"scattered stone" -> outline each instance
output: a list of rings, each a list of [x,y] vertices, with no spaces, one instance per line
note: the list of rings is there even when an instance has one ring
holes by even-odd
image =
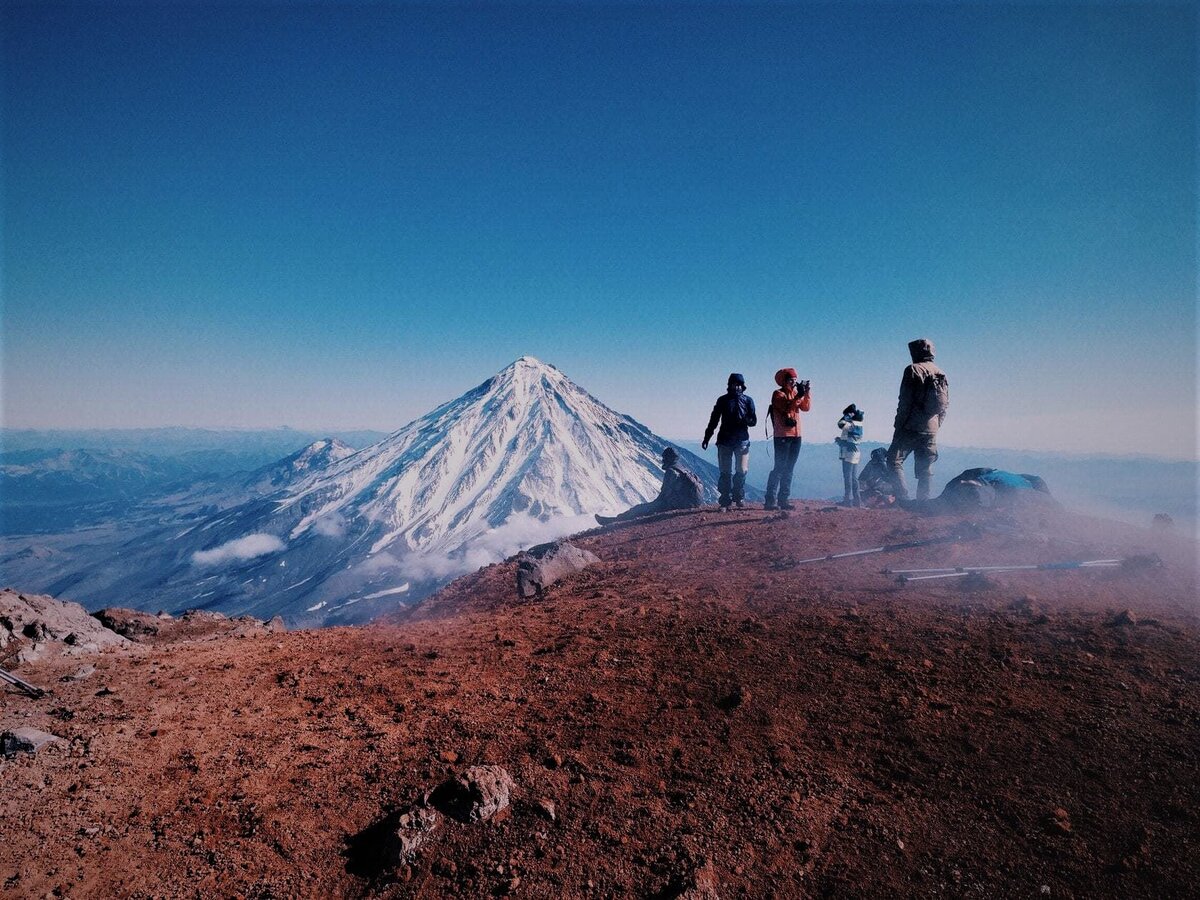
[[[266,623],[265,629],[269,633],[285,633],[288,629],[281,615],[276,615]]]
[[[1132,626],[1137,624],[1138,620],[1135,614],[1129,609],[1125,609],[1112,618],[1111,624],[1115,626]]]
[[[598,557],[589,551],[581,549],[566,541],[556,541],[532,547],[518,556],[517,577],[518,598],[525,599],[542,596],[546,588],[565,577],[599,561]]]
[[[508,806],[515,784],[505,769],[495,765],[469,767],[464,773],[443,783],[430,796],[430,802],[441,811],[462,822],[479,822],[487,819]]]
[[[445,750],[440,753],[440,759],[444,762],[451,764],[457,763],[459,759],[459,754],[452,750]]]
[[[1054,809],[1047,820],[1047,826],[1049,831],[1061,834],[1070,834],[1073,830],[1068,811],[1060,807]]]
[[[36,753],[46,746],[55,743],[64,743],[60,737],[29,727],[20,727],[0,734],[0,754],[10,757],[20,753]]]
[[[72,673],[63,676],[61,680],[65,682],[82,680],[87,678],[94,674],[96,670],[94,665],[83,665]]]
[[[552,822],[557,821],[556,810],[556,805],[553,800],[546,798],[540,798],[537,802],[537,809],[548,819]]]
[[[676,896],[681,900],[719,900],[718,883],[716,872],[711,862],[706,861],[684,879]]]
[[[441,817],[437,811],[427,806],[419,806],[399,816],[393,836],[390,854],[392,864],[398,867],[410,863],[414,858],[417,852],[430,838],[439,825]]]
[[[136,641],[159,634],[161,618],[138,610],[116,607],[100,609],[91,615],[107,628],[128,639]]]

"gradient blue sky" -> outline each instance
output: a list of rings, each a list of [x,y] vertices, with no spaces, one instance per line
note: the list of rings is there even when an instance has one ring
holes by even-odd
[[[1196,458],[1197,14],[1189,4],[512,6],[329,4],[71,6],[3,4],[3,411],[9,427],[200,425],[396,428],[527,353],[552,362],[607,403],[671,437],[697,439],[728,371],[743,371],[761,403],[777,367],[794,364],[815,386],[806,437],[828,441],[841,408],[853,400],[868,409],[868,437],[886,440],[909,338],[933,338],[954,396],[946,444],[1150,453]]]

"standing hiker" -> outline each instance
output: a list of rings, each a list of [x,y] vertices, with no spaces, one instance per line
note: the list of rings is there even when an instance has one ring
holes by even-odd
[[[788,367],[776,371],[775,378],[778,388],[773,392],[769,412],[772,424],[775,464],[768,478],[764,509],[769,510],[777,509],[789,510],[793,507],[789,500],[794,469],[802,443],[799,413],[809,411],[811,404],[809,381],[798,382],[796,369]]]
[[[750,441],[749,428],[757,425],[757,416],[753,399],[745,395],[745,379],[740,373],[731,373],[727,381],[727,391],[715,403],[702,443],[702,448],[706,450],[714,432],[717,431],[717,445],[720,474],[718,484],[720,508],[725,512],[734,504],[741,509],[744,505],[744,485],[749,462]]]
[[[613,517],[595,515],[596,520],[601,526],[671,510],[694,508],[701,506],[703,489],[699,478],[680,464],[677,451],[668,445],[662,452],[663,482],[658,497],[652,501],[636,505],[625,512]]]
[[[904,371],[900,388],[894,434],[887,456],[898,502],[908,500],[903,470],[904,462],[910,453],[915,454],[915,470],[918,481],[917,500],[929,499],[932,477],[932,466],[938,457],[936,441],[938,431],[946,416],[949,404],[948,376],[934,363],[934,346],[930,340],[922,338],[908,343],[912,363]]]
[[[839,456],[842,463],[844,486],[843,506],[858,507],[860,503],[860,495],[857,471],[861,457],[860,444],[864,435],[863,423],[866,414],[852,403],[844,409],[842,417],[838,422],[839,435],[835,440],[839,450]]]

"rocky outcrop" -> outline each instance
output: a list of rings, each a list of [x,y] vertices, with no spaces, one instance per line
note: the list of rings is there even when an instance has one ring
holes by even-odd
[[[541,596],[548,587],[563,578],[599,561],[598,557],[589,551],[581,549],[566,541],[557,541],[535,546],[519,555],[517,571],[517,590],[519,598],[526,599]]]
[[[476,822],[486,820],[509,805],[515,784],[505,769],[497,765],[472,766],[460,775],[443,783],[430,795],[430,802],[442,812],[462,822]]]
[[[51,655],[77,655],[97,652],[102,650],[128,648],[129,641],[105,626],[86,612],[81,605],[44,595],[24,594],[8,588],[0,590],[0,650],[15,644],[21,647],[16,656],[18,662],[27,662]]]

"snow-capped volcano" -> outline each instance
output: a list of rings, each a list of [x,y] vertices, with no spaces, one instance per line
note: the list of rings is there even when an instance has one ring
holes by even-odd
[[[594,526],[593,513],[611,513],[656,496],[661,483],[660,458],[668,443],[631,418],[611,410],[550,365],[525,356],[467,393],[442,405],[375,444],[355,452],[334,442],[319,442],[263,472],[279,474],[278,489],[219,512],[153,547],[142,545],[124,561],[143,573],[160,573],[153,583],[133,572],[112,586],[124,602],[170,609],[196,607],[266,616],[282,614],[298,625],[369,619],[384,605],[420,597],[450,577],[505,557],[527,546]],[[713,500],[716,468],[680,449],[682,460],[703,479]]]
[[[632,419],[609,409],[552,366],[524,356],[481,385],[336,465],[280,502],[280,510],[301,506],[305,513],[286,538],[295,540],[327,519],[363,518],[375,525],[370,553],[390,548],[406,551],[449,552],[510,521],[514,514],[541,521],[613,511],[656,496],[662,476],[659,460],[666,443]]]

